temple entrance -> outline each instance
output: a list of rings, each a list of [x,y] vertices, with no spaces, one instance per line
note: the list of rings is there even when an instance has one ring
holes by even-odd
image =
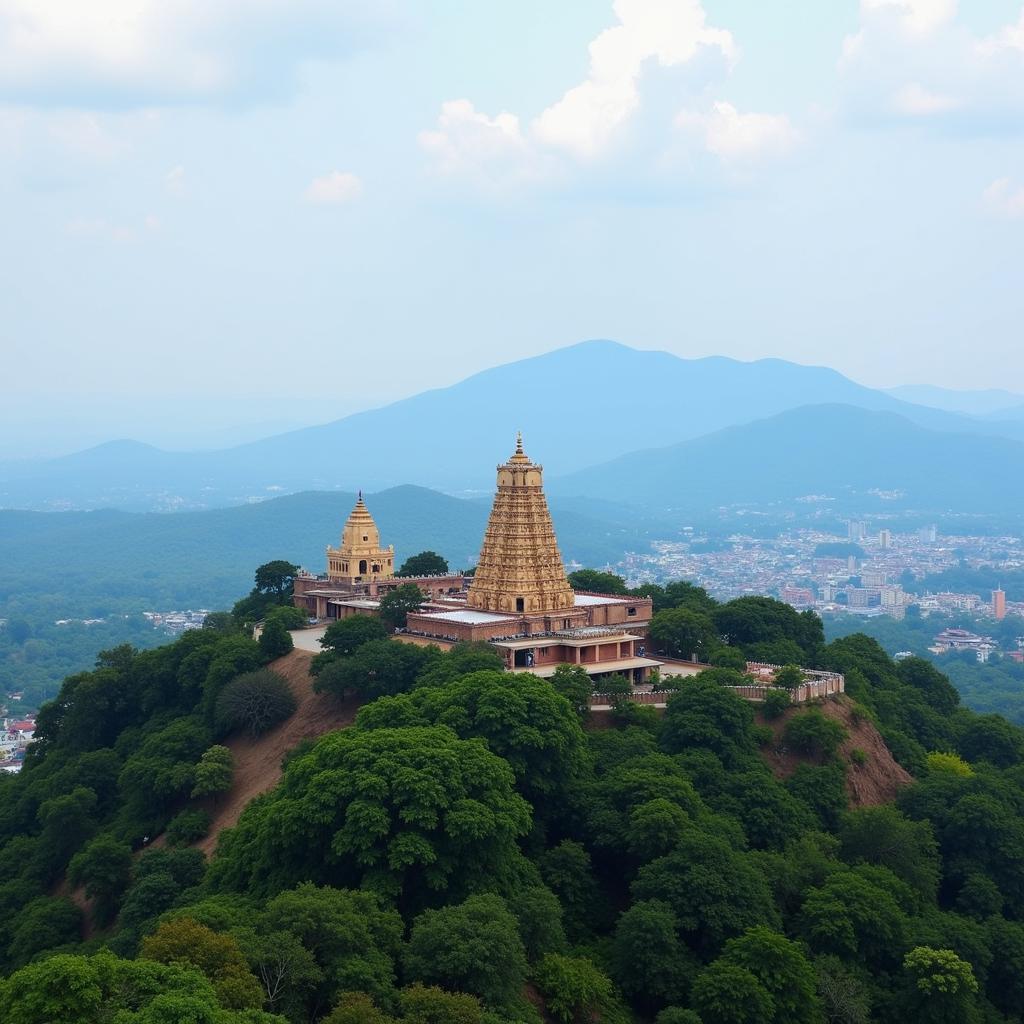
[[[359,574],[364,576],[367,572],[367,560],[360,560],[359,565]]]
[[[525,599],[522,597],[516,597],[516,611],[522,613],[525,609]]]
[[[535,660],[535,651],[532,649],[519,649],[514,652],[514,666],[528,668],[533,667]]]

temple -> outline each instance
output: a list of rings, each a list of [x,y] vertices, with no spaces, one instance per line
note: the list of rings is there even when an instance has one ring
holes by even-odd
[[[294,580],[293,602],[317,621],[327,621],[355,614],[376,613],[379,595],[404,583],[415,583],[427,597],[435,598],[463,592],[465,581],[461,574],[421,577],[398,577],[394,574],[394,545],[384,548],[381,544],[379,530],[360,493],[358,499],[342,530],[339,547],[327,546],[327,572],[317,575],[301,570]]]
[[[301,572],[295,579],[295,603],[319,620],[375,613],[380,595],[398,584],[415,583],[426,597],[421,611],[409,613],[406,627],[396,639],[448,647],[460,642],[488,642],[500,652],[508,669],[549,676],[562,664],[579,665],[592,677],[598,690],[602,678],[619,673],[635,684],[643,682],[660,663],[646,656],[646,631],[652,612],[651,598],[574,592],[568,582],[543,488],[543,467],[528,458],[519,435],[513,455],[497,467],[497,487],[475,574],[419,578],[395,578],[393,570],[394,548],[382,548],[378,531],[361,497],[345,526],[339,548],[328,548],[328,572],[320,577]]]

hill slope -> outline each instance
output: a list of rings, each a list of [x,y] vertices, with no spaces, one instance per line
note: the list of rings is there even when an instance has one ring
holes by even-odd
[[[748,425],[734,427],[678,445],[641,451],[551,482],[552,493],[601,498],[629,495],[632,500],[649,504],[693,508],[736,503],[790,502],[807,494],[827,494],[841,501],[855,496],[862,503],[873,489],[903,492],[903,498],[889,504],[931,511],[950,509],[965,512],[1013,511],[1024,497],[1024,444],[1013,440],[929,431],[897,415],[842,406],[808,406]]]
[[[591,341],[484,371],[447,388],[429,391],[378,409],[359,413],[325,425],[297,430],[221,451],[170,453],[122,440],[58,459],[0,465],[0,506],[30,508],[67,507],[112,507],[141,510],[223,506],[274,493],[313,489],[379,489],[407,482],[452,491],[491,488],[493,465],[509,453],[516,428],[525,430],[528,451],[547,465],[550,473],[569,473],[654,444],[675,443],[817,401],[900,413],[930,429],[1024,436],[1024,423],[984,421],[909,403],[857,384],[832,370],[769,359],[746,363],[719,357],[685,360],[664,352],[638,351],[610,341]]]

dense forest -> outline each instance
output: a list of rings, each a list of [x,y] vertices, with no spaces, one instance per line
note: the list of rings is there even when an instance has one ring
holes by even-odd
[[[658,643],[701,643],[715,667],[671,693],[665,713],[624,703],[598,721],[585,708],[590,682],[577,670],[562,668],[553,681],[505,673],[490,648],[469,646],[442,652],[399,644],[374,620],[349,620],[332,627],[311,667],[322,693],[363,703],[353,726],[305,741],[287,754],[280,784],[251,803],[208,861],[194,844],[233,777],[228,736],[271,729],[295,708],[287,684],[271,663],[291,647],[286,594],[267,586],[246,600],[264,603],[268,626],[255,642],[228,613],[156,650],[113,649],[91,671],[73,675],[43,711],[23,773],[0,779],[0,901],[6,926],[0,942],[0,1014],[20,1024],[305,1024],[538,1024],[542,1021],[680,1024],[1011,1022],[1024,1013],[1024,730],[965,709],[950,682],[924,659],[894,663],[874,640],[859,634],[826,642],[818,620],[765,597],[716,604],[699,588],[677,583],[656,592]],[[864,752],[840,755],[843,727],[819,709],[754,708],[727,688],[739,660],[767,656],[846,673],[849,714],[877,729],[911,779],[893,804],[851,807],[845,779]],[[801,758],[785,779],[769,771],[765,753],[780,742]]]
[[[1024,725],[1024,666],[995,653],[986,664],[979,663],[973,651],[935,655],[928,650],[937,634],[946,628],[965,627],[992,637],[1003,650],[1015,650],[1017,638],[1024,635],[1024,622],[1018,616],[1009,616],[1000,622],[989,620],[977,623],[962,616],[922,616],[912,607],[901,622],[884,615],[869,619],[852,615],[828,616],[825,621],[826,636],[832,639],[858,632],[871,636],[891,655],[904,650],[932,662],[953,682],[966,706],[983,713],[999,713],[1017,725]]]

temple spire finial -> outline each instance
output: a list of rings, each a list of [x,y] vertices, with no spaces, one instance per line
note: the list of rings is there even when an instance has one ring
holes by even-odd
[[[524,454],[523,448],[522,437],[522,432],[517,430],[516,439],[516,454],[520,455]]]

